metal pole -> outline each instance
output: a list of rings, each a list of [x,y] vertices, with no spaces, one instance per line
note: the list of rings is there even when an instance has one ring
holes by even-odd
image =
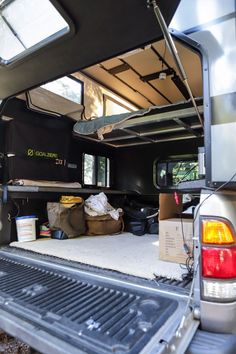
[[[173,40],[170,33],[169,34],[168,28],[160,10],[160,9],[157,4],[156,0],[152,0],[148,2],[149,6],[153,4],[154,12],[155,14],[167,44],[167,46],[174,59],[176,65],[182,80],[184,83],[188,92],[196,112],[201,125],[203,128],[203,121],[199,111],[194,97],[192,91],[188,82],[188,79],[180,58],[177,49]]]

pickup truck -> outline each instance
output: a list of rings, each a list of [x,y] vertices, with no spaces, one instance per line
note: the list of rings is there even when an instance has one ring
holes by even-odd
[[[236,78],[236,7],[234,0],[122,0],[118,1],[100,0],[1,0],[0,5],[0,128],[1,140],[0,181],[0,221],[0,328],[41,353],[154,353],[219,353],[236,353],[236,142],[235,138]],[[84,199],[104,191],[112,205],[124,207],[129,203],[159,207],[159,241],[157,232],[138,237],[125,230],[120,235],[86,236],[66,240],[40,239],[30,242],[17,242],[15,218],[34,214],[41,224],[46,221],[47,202],[57,202],[62,195],[80,196]],[[177,216],[181,234],[180,245],[186,261],[161,259],[161,243],[166,241],[163,253],[172,246],[164,239],[161,229],[164,222],[173,217],[173,210],[182,208],[181,199],[186,200],[186,193],[195,202],[192,214],[191,249],[186,244],[182,209]],[[176,242],[178,236],[174,228],[168,242]],[[51,184],[44,184],[41,180],[48,180]]]

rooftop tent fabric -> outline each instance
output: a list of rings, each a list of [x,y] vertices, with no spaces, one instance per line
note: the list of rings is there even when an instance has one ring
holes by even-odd
[[[116,115],[108,116],[104,116],[97,118],[89,120],[80,120],[74,125],[73,132],[82,135],[88,135],[93,134],[97,132],[100,139],[102,139],[102,135],[105,133],[111,132],[114,128],[119,128],[122,123],[131,118],[142,116],[149,113],[152,110],[158,108],[154,106],[149,108],[140,110],[138,111],[120,114]]]
[[[84,136],[89,135],[96,133],[98,134],[98,138],[102,140],[103,138],[103,134],[110,133],[114,129],[122,129],[123,123],[130,119],[145,116],[149,116],[157,114],[169,112],[173,112],[173,117],[167,119],[175,118],[175,111],[181,110],[183,109],[192,108],[192,104],[191,99],[187,101],[181,101],[174,104],[159,106],[152,106],[148,108],[139,110],[137,111],[120,114],[109,116],[103,116],[96,118],[92,118],[88,120],[81,120],[75,123],[73,129],[74,133]],[[198,106],[202,105],[202,98],[196,98],[196,102]],[[196,113],[188,113],[194,115]]]

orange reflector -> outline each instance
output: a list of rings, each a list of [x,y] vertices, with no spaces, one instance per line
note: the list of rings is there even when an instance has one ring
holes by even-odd
[[[223,221],[216,220],[212,220],[208,219],[209,220],[203,220],[202,223],[202,239],[203,243],[212,244],[220,244],[218,245],[227,244],[231,244],[235,243],[233,233],[229,225]]]

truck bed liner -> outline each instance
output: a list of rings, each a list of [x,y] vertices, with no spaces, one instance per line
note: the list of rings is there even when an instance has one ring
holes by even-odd
[[[36,328],[46,332],[76,348],[89,353],[109,353],[113,352],[124,353],[138,353],[162,326],[175,312],[179,305],[179,301],[170,296],[150,292],[141,287],[127,287],[102,281],[102,278],[90,277],[85,273],[75,272],[70,273],[69,268],[61,269],[52,267],[31,261],[18,258],[5,252],[0,252],[0,314],[6,310],[8,314],[13,315],[28,322]],[[0,327],[2,326],[0,315]],[[29,344],[33,345],[29,339]]]

